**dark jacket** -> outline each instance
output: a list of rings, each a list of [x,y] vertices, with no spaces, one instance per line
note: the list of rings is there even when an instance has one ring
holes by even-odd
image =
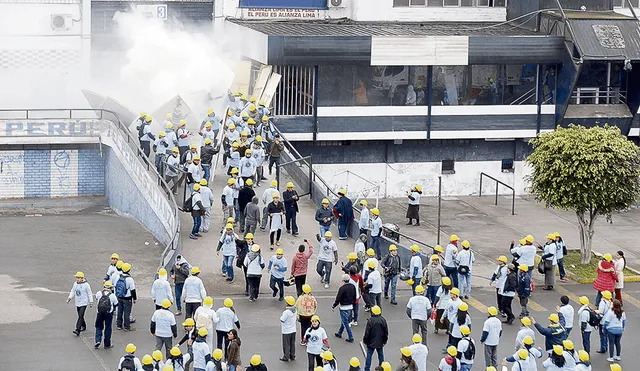
[[[339,215],[342,215],[342,218],[349,220],[353,218],[353,207],[352,202],[348,197],[344,196],[340,198],[339,198],[334,207],[334,208]]]
[[[336,298],[332,306],[333,309],[339,305],[351,305],[355,303],[357,295],[355,286],[350,283],[347,283],[342,285],[339,289],[337,293]]]
[[[519,276],[518,288],[517,292],[519,297],[529,297],[531,293],[531,282],[530,278],[527,273],[522,274],[522,272]]]
[[[246,207],[248,203],[250,203],[255,195],[255,191],[250,187],[246,186],[239,190],[238,195],[238,203],[240,211],[244,213],[245,207]]]
[[[179,269],[176,269],[175,265],[173,266],[171,270],[171,274],[175,275],[175,283],[179,284],[184,283],[184,282],[189,275],[190,274],[188,265],[186,262],[182,262],[180,265]]]
[[[549,350],[553,349],[553,345],[562,345],[563,341],[568,337],[564,328],[561,324],[564,323],[564,319],[561,313],[559,313],[560,319],[560,324],[554,325],[550,325],[546,328],[538,323],[534,325],[535,327],[541,335],[545,336],[545,350]]]
[[[245,371],[268,371],[266,365],[262,363],[260,363],[260,364],[256,366],[251,365],[245,369],[247,370]]]
[[[393,276],[398,274],[400,270],[400,259],[399,255],[394,256],[390,253],[384,257],[381,264],[384,269],[384,276]]]
[[[273,214],[283,212],[284,210],[284,206],[282,202],[280,202],[276,205],[273,201],[268,204],[267,211],[269,214]]]
[[[333,212],[332,212],[331,208],[325,208],[321,206],[317,210],[315,216],[315,220],[318,221],[319,225],[324,226],[330,226],[331,222],[334,218]],[[328,218],[331,219],[327,222],[322,221],[324,218]]]
[[[362,267],[360,263],[359,263],[357,259],[355,262],[347,262],[342,268],[343,272],[349,274],[350,274],[350,269],[353,265],[354,266],[356,267],[358,272],[360,272],[362,271]]]
[[[246,240],[236,239],[236,253],[237,257],[236,261],[236,265],[239,269],[243,267],[244,260],[249,250],[247,241]]]
[[[363,339],[363,343],[369,348],[375,348],[373,349],[381,348],[387,343],[388,339],[388,328],[386,320],[382,316],[378,315],[373,315],[368,319]]]
[[[234,339],[230,341],[227,351],[227,364],[230,365],[234,365],[238,366],[241,365],[240,348],[241,343],[239,339]]]
[[[211,145],[206,145],[202,147],[201,148],[201,164],[204,164],[211,165],[211,164],[213,157],[217,152],[213,146]]]
[[[503,292],[516,292],[518,289],[518,281],[516,272],[509,272],[507,275],[504,286]]]
[[[288,190],[283,192],[283,196],[285,208],[288,211],[294,211],[294,209],[297,213],[299,211],[298,207],[298,203],[297,200],[293,199],[293,196],[298,196],[297,191],[293,190],[288,192]]]
[[[274,143],[276,142],[274,141],[271,146],[269,156],[275,158],[279,158],[281,154],[281,153],[284,149],[284,145],[281,141],[279,144]]]

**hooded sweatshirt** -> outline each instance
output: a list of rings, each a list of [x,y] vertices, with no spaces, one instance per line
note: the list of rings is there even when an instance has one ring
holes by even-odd
[[[81,283],[74,282],[73,286],[68,297],[69,300],[75,297],[75,305],[78,307],[86,306],[90,303],[93,304],[93,294],[90,286],[87,281],[83,279]]]
[[[164,299],[167,299],[173,303],[173,299],[171,287],[168,281],[166,275],[162,275],[157,279],[153,283],[151,291],[151,295],[156,305],[160,305]]]
[[[188,303],[200,303],[207,295],[205,288],[202,281],[198,276],[192,275],[187,278],[184,283],[183,292],[184,301]]]
[[[262,255],[258,251],[258,253],[250,251],[245,258],[244,264],[247,268],[247,276],[262,276],[262,270],[264,269],[265,265]]]
[[[305,252],[297,252],[294,257],[292,261],[291,270],[291,275],[295,277],[307,274],[308,265],[308,261],[313,254],[313,248],[310,246],[308,246],[308,250]]]
[[[258,205],[259,200],[257,196],[253,196],[251,202],[247,204],[244,211],[245,219],[245,224],[250,225],[257,224],[260,220],[260,209]]]

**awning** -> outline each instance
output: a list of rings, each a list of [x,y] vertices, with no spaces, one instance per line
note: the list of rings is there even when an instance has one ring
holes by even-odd
[[[632,61],[636,61],[640,60],[640,22],[632,17],[625,19],[569,19],[568,21],[573,32],[574,42],[582,59],[587,60],[596,60],[623,61],[628,59]]]
[[[266,64],[276,65],[297,64],[356,64],[379,65],[448,65],[554,63],[559,62],[561,53],[566,53],[562,37],[541,35],[531,31],[499,23],[437,23],[357,22],[349,20],[331,21],[276,21],[229,19],[226,24],[255,41],[260,41],[261,45],[250,44],[247,56]]]

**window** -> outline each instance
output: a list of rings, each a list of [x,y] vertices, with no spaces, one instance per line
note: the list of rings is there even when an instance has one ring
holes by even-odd
[[[514,163],[513,159],[503,159],[502,162],[501,168],[503,173],[508,172],[514,172]]]
[[[455,7],[459,6],[468,7],[505,7],[506,0],[393,0],[393,6],[396,7],[424,6],[431,7]],[[640,1],[640,0],[633,0],[636,1]]]
[[[622,7],[629,8],[627,0],[615,0],[613,1],[614,7]],[[640,7],[640,0],[630,0],[630,1],[634,8]]]
[[[460,6],[460,0],[444,0],[443,2],[443,6],[447,7],[448,6]]]
[[[426,0],[394,0],[393,6],[396,7],[400,7],[419,6],[425,6],[426,4]]]
[[[282,76],[279,85],[273,98],[274,111],[274,115],[279,116],[308,116],[313,115],[314,104],[315,80],[315,72],[313,66],[296,66],[286,65],[284,66],[273,66],[273,72],[280,74]]]
[[[442,174],[455,174],[455,168],[454,170],[455,165],[455,161],[453,160],[442,160],[442,164],[441,171]]]

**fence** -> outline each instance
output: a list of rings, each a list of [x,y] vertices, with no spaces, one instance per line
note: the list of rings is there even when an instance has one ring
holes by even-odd
[[[511,190],[512,194],[511,214],[515,216],[515,189],[507,184],[481,171],[480,178],[480,182],[479,197],[482,197],[483,181],[483,177],[486,177],[496,182],[495,195],[495,205],[498,205],[499,189],[499,185],[502,185],[507,188]]]

